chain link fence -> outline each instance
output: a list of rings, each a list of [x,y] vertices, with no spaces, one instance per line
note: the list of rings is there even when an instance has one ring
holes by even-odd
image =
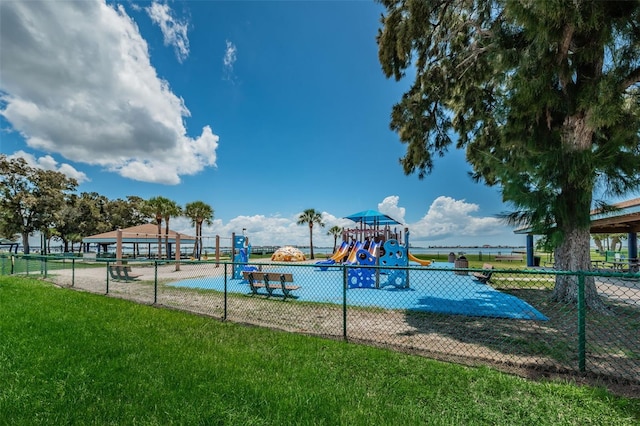
[[[455,267],[452,263],[438,262],[428,267],[383,268],[295,263],[250,262],[245,264],[201,261],[128,261],[130,281],[116,272],[116,259],[98,259],[87,261],[74,257],[1,255],[0,273],[39,276],[62,286],[205,315],[224,320],[311,335],[341,339],[416,353],[432,358],[472,365],[489,365],[525,375],[529,372],[586,375],[636,386],[640,384],[640,274],[605,271],[557,271],[545,268],[525,269],[493,269],[487,283],[482,282],[487,270]],[[555,302],[551,297],[557,278],[568,277],[575,282],[579,304]],[[284,274],[291,274],[291,297],[284,297],[279,278]],[[591,287],[602,304],[600,309],[588,308]],[[268,285],[274,287],[269,296],[264,281],[257,279],[261,272],[272,273]],[[249,272],[254,279],[255,290],[248,284]]]

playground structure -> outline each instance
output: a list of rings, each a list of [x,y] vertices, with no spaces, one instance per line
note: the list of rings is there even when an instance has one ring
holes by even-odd
[[[253,266],[247,266],[251,251],[251,245],[249,245],[249,238],[243,235],[235,235],[235,232],[232,236],[232,251],[234,268],[233,266],[233,279],[242,279],[242,275],[243,271],[250,271],[257,270],[257,268]]]
[[[279,248],[275,251],[271,257],[271,260],[279,262],[283,261],[285,262],[298,261],[302,261],[306,260],[304,253],[299,249],[295,247],[289,246],[284,246]]]
[[[419,259],[409,253],[409,229],[404,227],[404,245],[402,241],[402,232],[391,228],[390,224],[401,224],[383,213],[368,210],[347,217],[361,224],[360,228],[343,229],[343,242],[337,251],[327,260],[316,262],[320,270],[327,270],[332,265],[339,263],[346,265],[353,266],[348,268],[348,288],[381,288],[387,286],[394,286],[398,288],[409,288],[409,272],[398,267],[407,267],[410,261],[416,262],[423,266],[429,266],[432,262]]]
[[[416,257],[410,253],[408,253],[408,256],[409,260],[417,263],[421,265],[422,266],[429,266],[431,263],[431,261],[427,260],[420,259]]]

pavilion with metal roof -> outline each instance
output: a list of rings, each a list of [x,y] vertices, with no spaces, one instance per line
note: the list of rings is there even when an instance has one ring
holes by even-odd
[[[12,252],[17,253],[18,248],[20,243],[9,239],[4,238],[0,238],[0,248],[2,248],[8,246],[9,248],[9,252]]]
[[[178,242],[184,244],[194,244],[197,238],[180,234],[173,230],[169,230],[167,242],[166,228],[161,228],[161,234],[158,234],[158,226],[154,224],[145,224],[98,234],[83,238],[82,240],[83,244],[96,244],[105,249],[110,245],[116,244],[116,256],[122,259],[122,244],[147,244],[150,246],[153,244],[165,244],[174,245]]]
[[[619,203],[613,204],[614,210],[605,212],[598,210],[591,211],[591,219],[590,234],[598,234],[627,233],[628,253],[629,259],[638,259],[638,244],[637,235],[640,230],[640,198],[636,198]],[[533,235],[528,228],[525,228],[513,231],[518,234],[527,234],[527,266],[534,266],[533,253],[534,249],[533,244]]]

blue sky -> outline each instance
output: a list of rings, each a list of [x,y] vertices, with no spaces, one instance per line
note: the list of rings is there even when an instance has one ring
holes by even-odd
[[[203,229],[204,236],[228,236],[245,228],[253,245],[308,245],[308,227],[295,224],[299,213],[311,207],[324,214],[325,229],[314,229],[314,243],[330,246],[334,240],[325,234],[331,226],[353,226],[344,216],[363,210],[378,209],[408,226],[414,245],[524,245],[524,239],[494,216],[508,210],[497,189],[472,182],[463,152],[452,149],[445,157],[436,159],[434,173],[421,180],[415,175],[405,176],[398,160],[406,149],[389,127],[390,111],[411,82],[386,79],[378,61],[376,39],[383,7],[372,1],[238,1],[104,2],[99,0],[52,2],[8,0],[0,4],[0,153],[26,158],[31,164],[63,172],[79,180],[78,192],[97,192],[113,200],[135,194],[146,199],[162,195],[182,205],[200,199],[215,209],[214,225]],[[173,218],[170,228],[192,235],[193,231],[187,219]]]

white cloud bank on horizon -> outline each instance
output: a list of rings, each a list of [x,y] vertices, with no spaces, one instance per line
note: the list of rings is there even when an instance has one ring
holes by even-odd
[[[427,213],[418,222],[405,224],[404,220],[405,208],[398,205],[399,196],[387,196],[378,206],[378,210],[402,223],[409,228],[411,244],[417,246],[481,246],[485,244],[498,245],[513,245],[524,246],[525,241],[523,236],[514,235],[513,230],[499,219],[491,217],[479,217],[472,215],[479,210],[479,205],[443,196],[436,198],[428,208]],[[215,246],[215,235],[221,236],[221,246],[229,246],[232,233],[240,234],[245,229],[252,245],[257,246],[282,246],[286,245],[309,246],[309,226],[295,224],[300,213],[288,217],[256,215],[252,216],[239,216],[226,223],[218,219],[214,219],[212,225],[203,227],[203,235],[205,239],[205,246]],[[331,226],[354,227],[354,221],[335,216],[328,212],[322,212],[324,229],[314,225],[313,234],[314,246],[325,247],[333,247],[333,236],[326,235]],[[186,235],[194,235],[194,231],[188,218],[171,218],[170,228]]]
[[[405,208],[398,206],[399,196],[387,196],[378,206],[379,211],[403,223],[410,231],[410,241],[413,246],[431,246],[450,247],[465,246],[470,247],[488,244],[495,246],[525,246],[524,236],[515,235],[511,228],[498,219],[490,217],[476,217],[471,214],[480,210],[478,205],[444,196],[440,196],[433,201],[424,217],[415,223],[404,223]],[[258,215],[250,216],[237,216],[226,223],[219,219],[214,219],[211,226],[203,226],[203,240],[206,247],[215,247],[215,238],[218,234],[221,240],[220,245],[226,247],[231,246],[232,233],[241,234],[244,228],[252,246],[309,246],[309,229],[307,225],[297,225],[297,220],[300,213],[286,217]],[[324,229],[314,225],[313,238],[315,247],[333,247],[334,239],[326,233],[332,226],[353,227],[355,222],[341,217],[337,217],[327,212],[322,212]],[[176,217],[170,219],[170,229],[192,237],[195,233],[190,219],[183,217]],[[39,235],[35,235],[30,238],[30,242],[34,248],[40,245]],[[52,246],[58,244],[53,241]]]
[[[2,78],[0,82],[0,113],[25,139],[30,148],[50,153],[58,153],[68,160],[99,166],[133,180],[167,184],[179,184],[181,175],[195,175],[207,167],[216,165],[216,153],[219,137],[213,133],[210,126],[205,126],[196,139],[187,135],[184,120],[190,113],[183,100],[172,92],[167,82],[159,77],[151,63],[147,44],[140,34],[137,26],[121,6],[109,6],[102,0],[78,2],[0,2],[0,62],[2,66]],[[188,48],[186,29],[183,36],[179,31],[173,36],[178,50]]]

